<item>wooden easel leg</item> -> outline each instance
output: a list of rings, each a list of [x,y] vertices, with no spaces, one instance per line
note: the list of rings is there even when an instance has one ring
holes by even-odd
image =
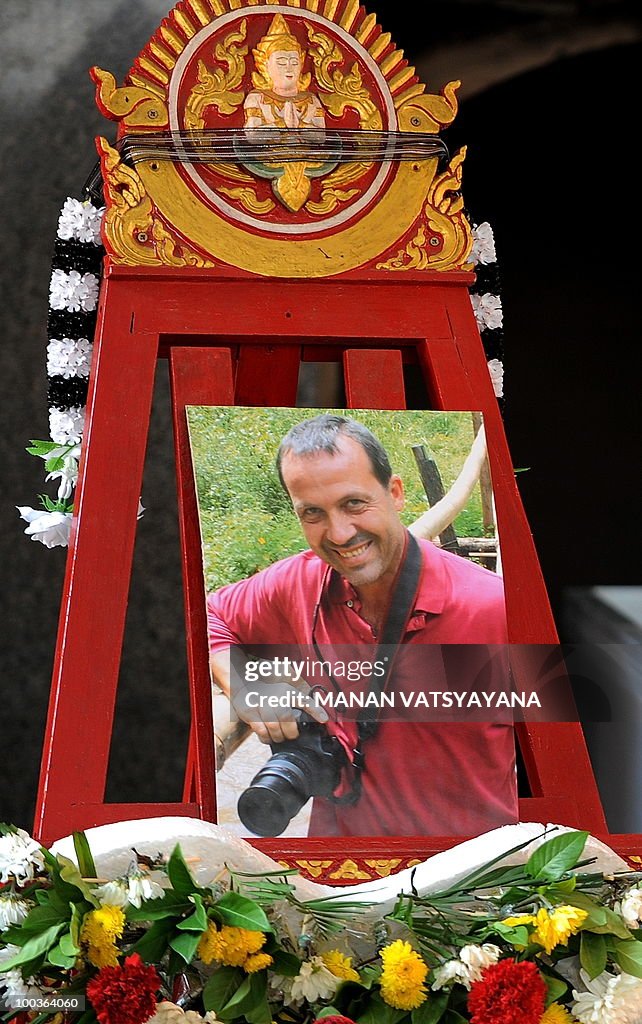
[[[92,452],[81,463],[59,624],[59,628],[34,827],[35,834],[45,843],[88,823],[84,807],[103,803],[118,677],[158,344],[157,336],[131,334],[132,308],[114,296],[104,317],[96,341],[83,450]],[[103,311],[108,308],[103,296]]]
[[[216,821],[215,765],[211,686],[208,663],[206,614],[203,599],[203,573],[199,518],[185,405],[231,405],[234,397],[231,350],[177,347],[170,350],[169,361],[175,444],[180,536],[182,557],[188,671],[192,720],[187,758],[183,799],[198,803],[201,817],[210,821]]]

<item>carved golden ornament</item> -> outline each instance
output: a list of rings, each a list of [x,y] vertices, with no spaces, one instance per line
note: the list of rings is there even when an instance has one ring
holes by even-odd
[[[465,263],[472,247],[472,232],[463,211],[463,200],[459,192],[461,187],[462,167],[466,151],[465,146],[452,159],[447,169],[435,178],[430,187],[421,219],[414,235],[392,258],[376,264],[376,268],[394,271],[470,269],[471,265]]]
[[[294,865],[314,878],[321,876],[326,869],[332,865],[332,860],[295,860]]]
[[[122,162],[120,155],[104,138],[99,138],[98,146],[101,159],[105,194],[108,201],[104,224],[105,235],[113,261],[118,264],[151,266],[162,265],[177,267],[214,267],[214,263],[205,259],[179,241],[157,215],[152,202],[138,174]]]
[[[192,89],[187,99],[185,107],[185,127],[191,130],[204,128],[204,111],[209,106],[215,106],[221,114],[231,115],[243,102],[244,92],[238,88],[244,78],[246,67],[245,57],[249,47],[240,45],[246,40],[247,20],[243,19],[238,30],[230,32],[215,48],[215,56],[217,61],[225,66],[227,70],[221,68],[209,69],[202,59],[198,61],[198,82]]]
[[[104,114],[124,123],[125,128],[138,129],[143,127],[158,130],[168,126],[168,112],[166,104],[155,92],[148,88],[143,88],[133,85],[117,88],[114,76],[109,72],[94,66],[89,73],[97,86],[97,102]]]
[[[411,241],[393,256],[404,267],[427,258],[426,269],[461,269],[470,249],[470,232],[457,191],[461,176],[461,154],[439,175],[435,158],[396,165],[376,198],[357,219],[341,221],[319,241],[300,231],[288,237],[257,231],[244,223],[231,221],[206,204],[193,186],[171,162],[140,163],[134,173],[136,187],[143,193],[134,207],[122,198],[136,191],[133,180],[111,182],[119,197],[108,220],[112,247],[122,262],[143,263],[182,259],[204,260],[196,252],[258,275],[301,278],[324,277],[374,264],[409,237]],[[134,63],[127,85],[117,89],[112,75],[97,70],[98,100],[105,113],[123,123],[124,129],[166,128],[170,79],[189,42],[220,17],[239,11],[239,17],[213,52],[220,66],[210,69],[207,60],[198,65],[198,80],[191,95],[185,126],[203,124],[203,112],[210,103],[221,112],[238,109],[245,77],[245,20],[261,9],[270,11],[270,0],[181,0]],[[457,82],[450,82],[439,95],[426,94],[400,51],[391,49],[391,35],[381,32],[373,15],[367,15],[355,0],[285,0],[294,15],[307,26],[317,97],[328,112],[338,118],[349,108],[357,111],[361,128],[381,129],[383,119],[363,82],[358,61],[345,68],[344,50],[304,14],[308,11],[343,26],[370,55],[387,84],[401,131],[434,134],[452,122],[457,112]],[[304,200],[306,212],[319,219],[357,195],[358,181],[369,168],[363,161],[337,167],[322,179],[319,198]],[[238,165],[211,164],[230,183],[226,193],[257,218],[271,212],[255,191],[256,178]],[[301,201],[304,182],[282,182],[292,205]],[[186,254],[182,239],[195,247]],[[431,236],[438,236],[441,244],[430,244]]]
[[[323,91],[318,95],[325,107],[334,117],[341,117],[348,106],[358,112],[361,129],[378,130],[382,128],[381,114],[372,100],[369,91],[364,87],[358,65],[354,64],[347,75],[336,68],[331,74],[330,68],[333,63],[343,63],[344,55],[339,47],[330,37],[308,25],[308,36],[311,46],[309,52],[314,65],[316,82]],[[359,189],[345,189],[338,187],[359,179],[373,164],[356,162],[340,166],[323,179],[320,201],[308,201],[305,209],[316,215],[324,215],[333,211],[337,206],[358,194]]]
[[[371,874],[361,869],[355,861],[351,859],[345,859],[338,868],[329,875],[330,878],[338,880],[371,880]]]
[[[398,868],[402,861],[399,857],[392,859],[367,859],[363,862],[369,867],[372,868],[376,875],[380,877],[387,877]]]
[[[276,204],[268,198],[264,200],[260,200],[252,187],[246,185],[231,188],[219,187],[217,191],[238,201],[244,209],[253,214],[258,215],[265,214],[274,209]]]

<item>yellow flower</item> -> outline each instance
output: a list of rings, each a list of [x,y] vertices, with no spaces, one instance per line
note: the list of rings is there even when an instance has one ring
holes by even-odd
[[[537,923],[535,917],[531,915],[522,915],[520,916],[515,916],[504,919],[501,923],[510,927],[516,927],[522,925],[534,925]]]
[[[572,1017],[566,1009],[557,1003],[553,1003],[548,1008],[540,1019],[539,1024],[571,1024],[576,1018]]]
[[[224,926],[219,930],[214,923],[210,921],[207,929],[202,936],[197,949],[198,954],[203,963],[208,964],[215,959],[226,965],[235,966],[244,966],[246,960],[252,955],[257,953],[266,942],[266,935],[262,932],[231,926]]]
[[[330,972],[335,976],[343,980],[354,981],[359,981],[360,977],[358,973],[352,966],[352,958],[344,955],[338,950],[334,949],[322,954],[321,959]]]
[[[404,940],[397,940],[380,950],[384,968],[381,977],[381,996],[387,1004],[397,1009],[410,1010],[417,1008],[426,1000],[427,994],[424,983],[428,972],[428,967],[417,952]]]
[[[125,915],[120,907],[105,905],[85,915],[80,934],[81,941],[87,948],[86,956],[90,963],[99,968],[106,966],[116,966],[118,962],[118,950],[115,940],[121,936],[124,930],[125,922]]]
[[[537,926],[532,938],[544,948],[549,955],[556,946],[566,944],[569,937],[577,932],[581,927],[588,915],[586,911],[570,906],[556,907],[552,914],[543,908],[538,911],[535,922]]]
[[[255,973],[269,966],[273,963],[273,958],[268,954],[258,953],[249,955],[242,965],[244,971],[249,974]]]

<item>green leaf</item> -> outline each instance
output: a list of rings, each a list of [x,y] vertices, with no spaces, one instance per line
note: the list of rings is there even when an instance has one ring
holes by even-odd
[[[84,831],[77,831],[73,833],[73,843],[79,869],[81,876],[91,878],[97,878],[97,873],[96,868],[89,844]]]
[[[66,969],[73,967],[76,960],[76,953],[71,954],[63,952],[60,941],[48,952],[47,961],[51,964]],[[70,933],[64,933],[68,936]]]
[[[411,1018],[412,1024],[437,1024],[442,1018],[446,1010],[450,994],[447,990],[432,995],[432,993],[425,1002],[411,1013]]]
[[[167,865],[167,873],[173,888],[180,894],[191,894],[198,889],[198,887],[186,864],[179,843],[174,848]]]
[[[204,1007],[206,1011],[212,1010],[218,1015],[240,986],[244,979],[245,975],[241,968],[224,966],[217,969],[207,982],[202,995]]]
[[[190,963],[194,956],[197,948],[201,939],[201,933],[187,932],[182,932],[172,938],[169,943],[170,947],[180,955],[186,963]]]
[[[602,935],[593,933],[589,931],[583,931],[581,934],[580,947],[580,961],[582,966],[592,980],[605,970],[607,962],[607,952],[606,941]]]
[[[163,897],[148,901],[139,908],[127,905],[126,916],[129,921],[153,921],[168,917],[178,917],[187,912],[192,910],[193,906],[189,899],[183,894],[168,890]]]
[[[375,993],[370,998],[367,1008],[358,1018],[357,1024],[396,1024],[407,1016],[407,1011],[394,1008],[385,1003],[379,995]]]
[[[489,933],[493,932],[501,936],[507,942],[517,949],[524,949],[528,945],[529,939],[529,933],[526,925],[512,926],[506,925],[499,922],[494,922],[489,929]]]
[[[36,907],[31,910],[28,915],[21,923],[20,930],[24,935],[39,934],[48,928],[69,920],[70,916],[70,911],[68,906],[63,913],[48,903]]]
[[[48,928],[40,934],[35,935],[24,943],[18,953],[8,960],[3,961],[2,966],[2,971],[6,972],[27,963],[45,953],[55,944],[58,936],[64,927],[64,923],[60,923]]]
[[[584,849],[589,832],[581,831],[574,831],[556,836],[546,842],[536,849],[525,865],[525,871],[537,880],[556,881],[567,871],[573,868],[579,860]]]
[[[146,963],[156,963],[160,961],[168,948],[170,939],[175,927],[175,918],[155,921],[143,936],[135,944],[129,952],[137,952]]]
[[[547,987],[546,1008],[557,1000],[564,996],[569,986],[560,979],[551,975],[542,974]]]
[[[642,942],[633,939],[628,941],[615,942],[615,959],[618,965],[624,972],[638,978],[642,978]]]
[[[79,954],[80,950],[74,939],[70,929],[70,932],[65,932],[60,938],[59,945],[63,953],[68,956],[76,956]]]
[[[317,1014],[316,1019],[321,1019],[325,1017],[330,1016],[341,1015],[337,1007],[331,1006],[326,1006]]]
[[[57,854],[57,860],[59,867],[59,875],[62,881],[79,891],[85,899],[95,907],[99,907],[99,900],[93,895],[90,885],[84,881],[78,867],[69,859],[60,854]]]
[[[265,1015],[264,1006],[267,1006],[266,994],[267,990],[267,973],[263,971],[247,976],[234,994],[219,1012],[219,1014],[223,1020],[244,1016],[248,1021],[252,1021],[258,1014],[258,1019],[263,1019]]]
[[[631,931],[626,926],[620,916],[608,908],[602,908],[604,912],[604,916],[605,920],[603,925],[591,925],[589,930],[595,933],[618,938],[624,940],[629,940],[633,938]],[[584,921],[583,929],[587,929],[587,923]]]
[[[217,903],[215,909],[225,924],[263,932],[271,932],[272,928],[266,915],[262,908],[253,901],[234,892],[226,892]]]
[[[286,977],[294,977],[299,973],[302,962],[299,958],[292,954],[280,949],[269,951],[273,958],[273,964],[270,969],[276,974]]]
[[[196,908],[193,914],[179,922],[177,926],[179,930],[204,932],[208,926],[208,922],[207,915],[202,902],[202,897],[198,894],[196,894],[191,898]]]
[[[468,1024],[465,1018],[455,1011],[449,1008],[444,1018],[444,1024]]]

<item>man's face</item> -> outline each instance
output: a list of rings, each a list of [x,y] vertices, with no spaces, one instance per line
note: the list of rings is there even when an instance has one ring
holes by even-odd
[[[298,86],[301,69],[301,54],[295,50],[290,51],[274,51],[267,59],[267,70],[273,84],[274,91],[277,95],[284,96],[296,95],[298,91]]]
[[[392,583],[403,553],[405,534],[398,513],[403,507],[403,486],[399,476],[393,476],[386,488],[375,476],[367,454],[360,444],[351,438],[338,434],[336,454],[320,453],[308,456],[296,456],[286,452],[281,467],[284,481],[310,548],[357,588],[377,583]]]

